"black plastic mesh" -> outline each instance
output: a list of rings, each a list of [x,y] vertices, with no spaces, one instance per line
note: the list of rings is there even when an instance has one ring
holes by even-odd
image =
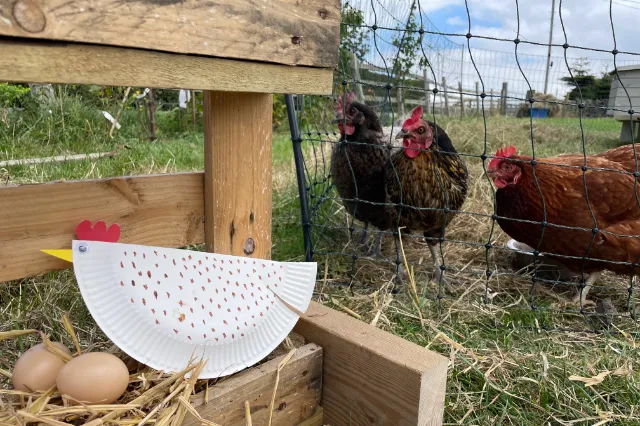
[[[599,235],[636,239],[640,236],[615,233],[599,226],[592,208],[602,208],[590,204],[586,173],[613,172],[632,177],[636,188],[639,174],[637,155],[635,172],[587,167],[587,155],[595,151],[589,147],[585,123],[593,117],[607,117],[617,112],[634,118],[633,96],[619,72],[619,66],[640,62],[640,53],[617,50],[613,3],[609,1],[609,15],[601,17],[611,23],[611,51],[571,44],[563,15],[563,1],[559,0],[557,16],[565,43],[551,45],[563,51],[563,56],[550,58],[553,65],[548,76],[550,92],[559,95],[555,99],[540,95],[547,58],[522,53],[523,46],[549,46],[543,43],[521,39],[520,4],[515,0],[512,7],[517,24],[513,40],[471,33],[472,21],[466,1],[468,33],[452,34],[440,32],[430,20],[419,0],[398,4],[373,0],[343,5],[343,11],[361,11],[362,23],[343,22],[343,33],[357,31],[363,36],[365,48],[359,50],[343,38],[333,97],[287,96],[302,205],[302,221],[308,260],[324,260],[332,264],[332,284],[375,288],[376,283],[392,281],[403,261],[397,257],[392,238],[394,230],[379,231],[369,226],[370,240],[379,232],[384,233],[383,258],[373,258],[365,254],[357,242],[364,225],[346,213],[330,177],[330,156],[341,138],[334,120],[338,98],[347,103],[347,92],[354,92],[359,99],[375,109],[385,129],[389,150],[396,143],[394,137],[415,105],[425,106],[424,118],[447,129],[456,128],[458,122],[472,121],[471,134],[448,131],[457,150],[469,168],[469,196],[454,221],[442,231],[435,248],[449,282],[428,283],[433,270],[423,235],[401,233],[408,262],[415,270],[422,297],[438,300],[442,312],[473,286],[483,285],[485,291],[478,309],[490,306],[507,311],[526,309],[535,327],[553,330],[601,330],[594,319],[603,318],[601,308],[605,306],[607,328],[632,332],[636,326],[634,278],[632,271],[639,263],[600,260],[604,269],[615,263],[629,265],[629,274],[624,276],[607,273],[594,283],[588,298],[598,302],[598,308],[561,303],[583,287],[588,275],[583,268]],[[517,126],[527,126],[530,160],[537,191],[543,205],[543,221],[535,222],[544,231],[552,227],[589,233],[592,237],[587,252],[574,256],[562,256],[553,263],[539,245],[527,253],[516,253],[505,244],[509,238],[500,230],[495,209],[495,189],[485,171],[496,150],[487,134],[513,124],[520,117]],[[585,200],[594,222],[589,226],[559,225],[547,220],[547,209],[535,168],[548,163],[537,154],[539,147],[535,110],[540,103],[550,110],[556,108],[572,116],[571,137],[579,139],[580,151],[565,151],[584,155],[584,165],[552,165],[582,169]],[[582,95],[586,88],[576,71],[573,53],[580,56],[598,53],[592,61],[609,70],[614,86],[624,91],[629,106],[612,106],[608,91],[605,98],[587,99]],[[563,257],[582,260],[583,270],[567,271],[560,266]],[[475,40],[490,40],[499,44],[502,52],[474,48]],[[559,96],[569,92],[569,86],[575,86],[573,101]],[[355,197],[356,207],[372,202]],[[632,130],[631,142],[635,154],[635,134]],[[401,208],[422,208],[401,204]],[[609,300],[616,310],[606,307]],[[501,70],[498,74],[486,66]],[[403,59],[413,55],[413,62]],[[635,197],[640,209],[637,191]]]

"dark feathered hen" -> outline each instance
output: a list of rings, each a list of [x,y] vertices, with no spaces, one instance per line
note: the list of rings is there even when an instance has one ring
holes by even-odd
[[[464,162],[457,153],[449,137],[442,128],[431,122],[422,120],[422,107],[417,107],[403,124],[402,129],[396,137],[403,140],[403,149],[393,154],[386,171],[386,190],[388,202],[402,207],[389,206],[387,210],[393,226],[407,227],[405,232],[420,232],[424,234],[436,267],[435,278],[439,280],[442,276],[435,250],[438,239],[444,235],[444,231],[466,199],[468,171]]]
[[[362,243],[366,242],[366,228],[370,224],[381,230],[386,230],[390,228],[391,224],[390,218],[386,215],[385,207],[384,172],[389,159],[389,151],[384,142],[384,134],[378,117],[372,109],[365,105],[354,101],[351,94],[347,97],[346,108],[344,108],[340,99],[338,103],[335,121],[340,129],[341,137],[338,143],[334,146],[331,157],[331,177],[346,210],[357,219],[365,223],[365,230],[363,234]],[[375,254],[379,255],[381,234],[379,234],[375,246]]]

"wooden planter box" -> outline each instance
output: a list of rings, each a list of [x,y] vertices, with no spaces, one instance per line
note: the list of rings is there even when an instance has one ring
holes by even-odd
[[[272,0],[258,13],[252,0],[223,0],[210,4],[194,0],[175,2],[128,2],[124,13],[107,0],[93,0],[89,8],[82,1],[51,0],[18,0],[0,5],[0,11],[8,24],[0,27],[0,81],[40,83],[87,84],[204,90],[205,172],[0,187],[0,282],[66,268],[65,262],[40,252],[44,248],[70,248],[77,224],[86,218],[121,224],[121,242],[171,247],[205,243],[207,250],[225,254],[269,258],[271,249],[271,185],[272,93],[330,95],[337,62],[341,16],[339,0],[296,1]],[[273,424],[281,425],[351,425],[428,426],[442,424],[447,368],[446,358],[331,309],[313,303],[294,329],[311,344],[301,348],[282,371]],[[210,392],[207,402],[201,394],[192,399],[201,414],[227,425],[244,425],[244,401],[250,400],[256,425],[263,425],[274,382],[277,359],[235,375]]]
[[[300,348],[286,366],[282,368],[273,417],[273,425],[289,426],[300,425],[310,426],[371,425],[418,425],[433,426],[442,424],[447,368],[446,358],[354,319],[346,315],[314,303],[312,307],[300,321],[295,330],[313,342]],[[203,417],[225,426],[245,426],[244,401],[249,401],[252,408],[252,419],[255,425],[266,424],[278,364],[283,357],[279,357],[260,366],[238,374],[212,389],[209,396],[209,404],[205,406],[203,394],[193,397],[192,402]],[[198,426],[194,417],[185,420],[184,426]]]

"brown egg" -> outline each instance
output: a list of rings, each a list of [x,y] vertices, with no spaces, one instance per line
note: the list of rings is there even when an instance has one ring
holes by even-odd
[[[59,342],[52,342],[52,343],[65,353],[69,355],[71,355],[71,351],[63,344]],[[27,352],[35,351],[39,351],[46,350],[46,347],[44,343],[41,343],[30,348]]]
[[[34,391],[45,391],[55,384],[58,373],[66,364],[60,358],[47,350],[44,344],[39,344],[26,351],[18,360],[14,368],[12,380],[14,389],[27,392]],[[70,350],[60,343],[54,341],[54,344],[70,355]]]
[[[117,400],[126,390],[129,380],[129,372],[123,361],[111,354],[95,352],[81,355],[68,362],[59,372],[56,381],[59,392],[85,404],[109,404]]]

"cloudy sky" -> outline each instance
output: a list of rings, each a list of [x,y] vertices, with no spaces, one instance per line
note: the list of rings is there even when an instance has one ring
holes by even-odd
[[[419,0],[419,7],[425,27],[430,31],[451,34],[447,36],[432,34],[425,38],[426,54],[439,80],[445,75],[448,84],[456,86],[461,80],[465,89],[471,88],[481,79],[486,91],[499,91],[503,82],[508,82],[512,94],[523,97],[527,84],[516,63],[514,42],[472,38],[470,42],[471,54],[480,72],[480,78],[472,64],[464,35],[469,31],[468,17],[472,22],[470,31],[473,35],[510,40],[516,39],[520,27],[519,38],[524,41],[545,44],[540,46],[523,43],[518,46],[518,56],[525,75],[532,87],[539,91],[543,91],[552,0],[520,0],[518,6],[515,0],[467,0],[469,16],[463,0]],[[553,44],[562,44],[566,41],[571,46],[607,50],[600,52],[571,47],[567,51],[569,65],[573,65],[577,58],[588,58],[592,72],[600,73],[613,70],[613,54],[614,42],[609,9],[611,5],[618,50],[637,54],[618,54],[618,66],[640,63],[640,49],[637,42],[637,33],[632,26],[640,24],[640,0],[557,0],[554,13]],[[350,0],[349,4],[364,11],[368,25],[376,24],[380,27],[396,28],[406,21],[412,0]],[[549,91],[561,97],[568,89],[559,79],[568,74],[563,47],[553,47],[552,52],[552,66],[549,79]],[[365,59],[377,65],[383,64],[381,58],[394,58],[394,49],[389,44],[396,31],[378,30],[376,38],[370,37],[371,50]],[[564,23],[563,31],[560,12]]]

